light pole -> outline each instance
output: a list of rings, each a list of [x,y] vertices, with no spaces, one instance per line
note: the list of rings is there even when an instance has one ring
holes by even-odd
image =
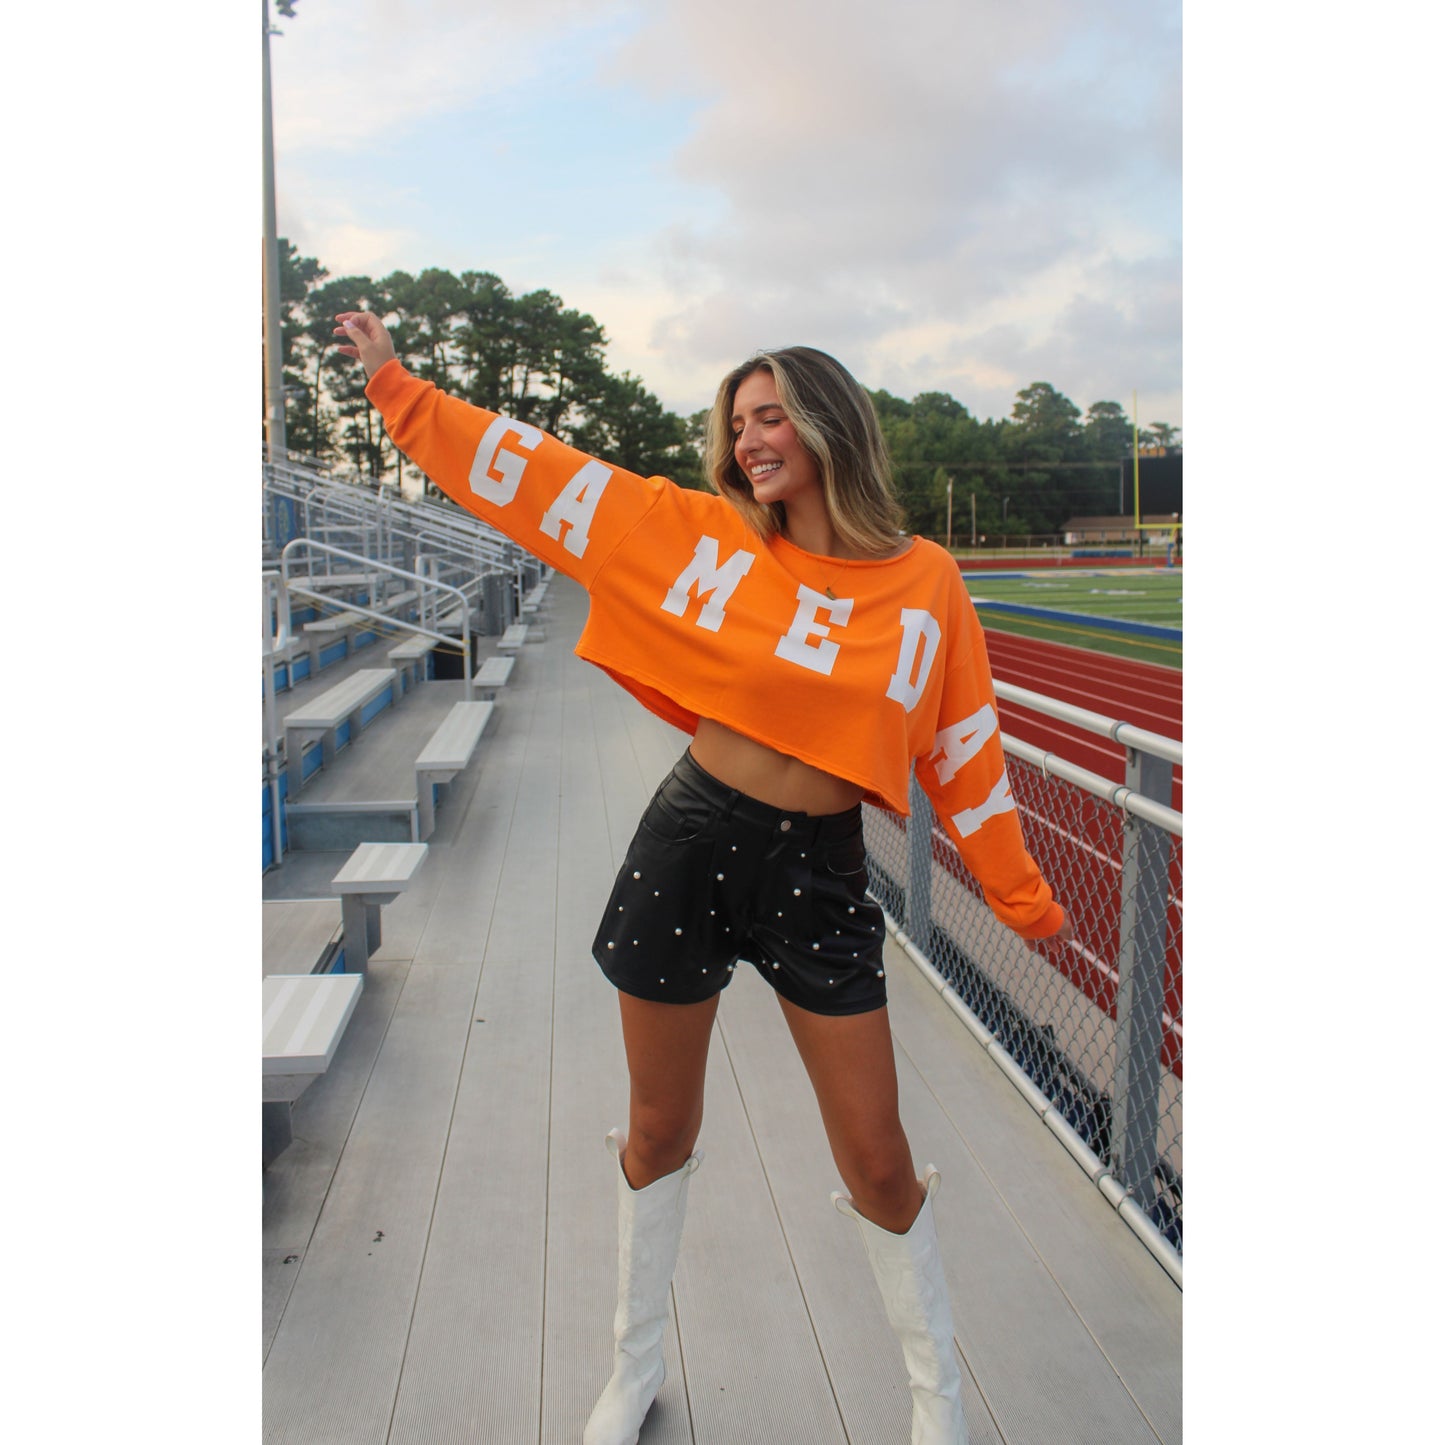
[[[951,551],[952,545],[952,513],[954,478],[950,475],[947,479],[947,539],[946,544],[947,550]]]
[[[286,451],[285,413],[281,352],[279,253],[276,218],[269,39],[273,32],[269,14],[269,0],[263,0],[263,280],[265,417],[268,459],[274,463],[282,460]],[[294,0],[277,0],[278,13],[287,18],[294,18]]]

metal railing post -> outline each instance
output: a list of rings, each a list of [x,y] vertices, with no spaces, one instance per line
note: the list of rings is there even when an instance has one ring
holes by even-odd
[[[1146,1210],[1154,1201],[1154,1174],[1158,1159],[1158,1131],[1170,851],[1168,834],[1142,817],[1126,813],[1122,864],[1115,1050],[1109,1161],[1111,1174]],[[1126,751],[1126,786],[1166,806],[1172,794],[1172,767],[1168,761],[1131,748]]]
[[[286,647],[293,639],[289,590],[283,585],[280,574],[268,574],[274,577],[275,646],[279,649]],[[289,658],[287,664],[288,687],[292,682]]]
[[[266,733],[264,756],[266,779],[271,801],[272,864],[278,866],[282,862],[283,842],[275,683],[274,646],[283,629],[286,635],[283,640],[289,640],[289,608],[284,584],[279,574],[267,572],[263,574],[262,604],[263,622],[263,693]],[[273,632],[273,595],[277,620]]]
[[[439,595],[432,592],[429,588],[424,587],[420,590],[418,616],[420,625],[425,628],[436,630],[436,620],[440,610]],[[437,560],[428,554],[424,554],[418,549],[414,558],[415,565],[409,569],[430,582],[436,582]]]
[[[909,791],[909,816],[907,826],[907,849],[908,861],[904,916],[904,931],[918,948],[925,950],[931,945],[932,926],[931,915],[932,845],[934,814],[931,802],[915,775],[910,772]]]

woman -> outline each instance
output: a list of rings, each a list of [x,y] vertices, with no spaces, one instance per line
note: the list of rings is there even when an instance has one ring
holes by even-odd
[[[1071,938],[1073,928],[1025,849],[1007,779],[981,629],[950,556],[930,542],[901,535],[881,434],[868,395],[834,359],[807,347],[760,354],[725,377],[708,422],[707,456],[715,496],[612,468],[527,425],[460,402],[406,372],[373,313],[339,314],[340,351],[366,366],[368,391],[394,441],[449,496],[588,588],[591,612],[576,650],[693,740],[644,813],[603,914],[593,955],[617,990],[630,1079],[629,1130],[607,1136],[619,1165],[619,1284],[613,1373],[585,1428],[584,1445],[631,1445],[663,1379],[662,1338],[702,1114],[706,1055],[721,992],[741,959],[753,964],[774,989],[817,1096],[830,1146],[849,1195],[833,1201],[856,1221],[910,1373],[914,1444],[966,1440],[953,1330],[930,1204],[938,1173],[918,1179],[900,1119],[884,977],[882,912],[867,895],[860,802],[870,799],[906,813],[910,763],[997,915],[1027,939]]]

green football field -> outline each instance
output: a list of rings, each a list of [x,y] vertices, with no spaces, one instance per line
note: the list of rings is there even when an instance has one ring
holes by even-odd
[[[965,566],[964,579],[985,627],[1177,668],[1182,667],[1182,643],[1176,639],[1136,635],[1091,625],[1086,619],[1099,618],[1152,624],[1182,630],[1182,569],[1143,571],[1136,569],[1038,570],[1020,574],[968,573]],[[1019,604],[1070,615],[1055,617],[1025,617],[988,607],[989,602]]]

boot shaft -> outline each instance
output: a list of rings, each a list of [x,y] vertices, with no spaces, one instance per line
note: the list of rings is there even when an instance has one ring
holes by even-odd
[[[967,1445],[967,1432],[961,1406],[962,1380],[958,1364],[952,1316],[931,1202],[940,1180],[936,1169],[929,1165],[922,1181],[923,1201],[914,1222],[903,1235],[893,1233],[864,1218],[841,1193],[832,1195],[835,1207],[856,1222],[888,1318],[903,1351],[913,1403],[912,1445]]]

